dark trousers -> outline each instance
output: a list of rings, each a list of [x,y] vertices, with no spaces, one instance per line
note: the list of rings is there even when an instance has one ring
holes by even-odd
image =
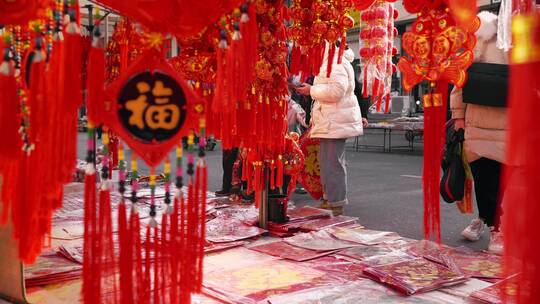
[[[499,195],[500,185],[501,163],[487,158],[481,158],[469,164],[470,165],[474,180],[474,184],[476,199],[479,212],[479,218],[483,219],[488,226],[498,228],[500,224],[500,217],[502,212],[501,205],[501,195]]]
[[[234,164],[238,156],[239,148],[234,148],[229,150],[223,150],[222,156],[223,178],[222,190],[230,191],[232,186],[233,170]]]

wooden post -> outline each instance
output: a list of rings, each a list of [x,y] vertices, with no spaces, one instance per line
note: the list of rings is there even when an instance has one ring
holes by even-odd
[[[26,299],[25,291],[23,267],[21,262],[18,257],[17,243],[15,241],[12,236],[12,227],[11,220],[8,216],[8,222],[5,226],[0,225],[0,301],[3,299],[13,303],[28,303]],[[1,176],[0,178],[0,187],[1,185]]]

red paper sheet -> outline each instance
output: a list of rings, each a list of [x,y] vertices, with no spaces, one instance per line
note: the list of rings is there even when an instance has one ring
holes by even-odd
[[[212,253],[221,251],[246,245],[249,242],[243,241],[236,241],[238,242],[220,243],[215,243],[207,242],[205,245],[204,252],[207,253]]]
[[[503,280],[491,286],[481,290],[474,292],[470,295],[470,298],[480,301],[484,303],[501,304],[512,304],[516,303],[517,287],[518,280],[516,275],[515,275],[505,280]],[[502,301],[506,299],[506,302]]]
[[[264,253],[269,255],[286,259],[300,262],[309,260],[328,255],[335,251],[326,251],[324,252],[311,250],[290,245],[282,241],[278,241],[252,247],[249,248],[249,249]]]
[[[304,206],[304,207],[288,210],[287,214],[290,222],[295,222],[295,221],[315,219],[322,218],[327,218],[331,217],[331,213],[329,211],[308,206]]]
[[[371,267],[364,270],[365,274],[378,281],[384,283],[405,294],[413,294],[437,289],[443,287],[460,283],[466,280],[465,276],[450,270],[443,266],[422,258],[418,258],[412,260],[380,266]]]
[[[400,251],[394,251],[394,252],[387,254],[368,257],[362,260],[360,264],[366,267],[370,267],[379,266],[396,263],[405,261],[415,259],[416,257]]]
[[[343,249],[359,245],[354,243],[339,240],[333,237],[325,230],[324,230],[307,233],[301,233],[289,238],[285,238],[284,241],[289,244],[295,246],[312,250],[321,251],[325,251]]]
[[[384,304],[388,303],[411,304],[455,304],[459,299],[437,292],[411,296],[404,296],[370,280],[364,279],[360,279],[346,284],[340,283],[334,284],[330,284],[285,294],[272,295],[268,297],[265,303],[278,304],[333,304],[337,303],[358,304]]]
[[[317,231],[332,227],[336,227],[349,225],[357,223],[358,218],[340,215],[335,217],[319,219],[304,223],[304,224],[300,225],[300,229],[308,231]]]
[[[34,264],[30,265],[25,268],[25,280],[26,286],[39,286],[57,283],[79,278],[82,274],[82,265],[79,264],[66,259],[54,253],[50,252],[40,255]]]
[[[467,248],[460,247],[458,248],[452,249],[446,252],[444,260],[446,265],[452,269],[460,271],[467,276],[482,279],[501,279],[505,278],[502,265],[502,256],[491,254],[484,252],[476,252]]]
[[[211,242],[215,243],[232,242],[246,239],[258,236],[264,233],[266,231],[255,226],[249,226],[240,221],[236,220],[227,220],[226,218],[218,217],[206,223],[206,239]]]
[[[338,254],[344,256],[358,260],[363,260],[370,257],[377,256],[385,255],[394,251],[390,248],[385,246],[369,246],[362,245],[350,248],[339,251]]]
[[[370,230],[361,228],[346,228],[336,227],[332,229],[331,228],[330,233],[339,239],[365,245],[376,245],[385,242],[395,241],[401,237],[395,232],[390,232]]]
[[[336,281],[343,282],[350,282],[362,279],[366,277],[363,273],[363,269],[366,268],[361,265],[347,260],[340,257],[332,256],[323,257],[308,261],[302,264],[314,269],[325,272],[328,277],[333,277]]]
[[[225,271],[211,271],[205,274],[203,284],[212,296],[216,296],[230,303],[251,304],[263,300],[272,294],[292,292],[308,288],[311,288],[327,282],[324,279],[324,272],[319,271],[303,266],[299,263],[293,263],[283,260],[272,260],[267,262],[253,264],[243,267],[236,268]]]

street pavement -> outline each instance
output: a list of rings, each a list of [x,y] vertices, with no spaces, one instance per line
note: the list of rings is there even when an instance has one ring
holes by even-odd
[[[395,231],[403,236],[418,239],[423,238],[423,223],[422,182],[421,178],[422,166],[422,142],[415,144],[416,150],[412,152],[401,150],[394,150],[390,153],[383,153],[381,148],[374,148],[369,150],[355,151],[354,143],[351,139],[348,143],[346,154],[348,177],[348,195],[349,203],[345,208],[345,215],[355,216],[359,218],[359,223],[370,229]],[[441,220],[442,242],[452,246],[467,246],[478,250],[486,249],[489,239],[488,231],[479,241],[474,243],[466,241],[461,237],[460,233],[471,221],[474,215],[462,215],[454,204],[448,204],[441,200]],[[207,152],[208,174],[208,191],[215,191],[221,188],[222,171],[221,166],[221,152],[219,144],[215,150]],[[293,194],[292,199],[298,206],[319,204],[307,195],[301,195]],[[367,134],[362,140],[371,145],[378,145],[382,143],[382,134]],[[79,158],[84,159],[86,148],[86,135],[79,132]],[[407,144],[403,136],[395,135],[392,140],[396,146]],[[139,169],[143,174],[148,172],[148,168],[141,164]],[[125,156],[129,157],[128,150]],[[169,156],[173,159],[174,153]]]

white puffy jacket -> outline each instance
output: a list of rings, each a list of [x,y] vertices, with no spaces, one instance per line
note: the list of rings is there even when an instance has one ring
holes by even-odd
[[[314,101],[312,112],[312,118],[313,124],[310,135],[313,138],[320,138],[339,139],[355,137],[363,134],[362,119],[359,105],[354,92],[355,83],[354,72],[351,62],[354,58],[354,53],[350,50],[346,50],[341,64],[337,64],[337,50],[334,59],[332,71],[330,77],[326,77],[327,72],[327,62],[328,58],[326,49],[324,60],[320,70],[319,75],[315,77],[313,86],[311,87],[310,94]]]

